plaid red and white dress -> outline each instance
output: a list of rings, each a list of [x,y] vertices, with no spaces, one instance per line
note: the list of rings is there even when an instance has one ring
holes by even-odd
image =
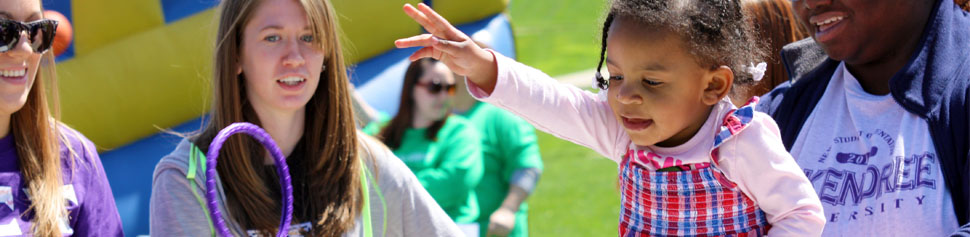
[[[643,152],[632,148],[624,158],[621,166],[619,178],[621,193],[621,203],[619,235],[624,237],[633,236],[764,236],[770,227],[763,211],[717,168],[717,146],[749,122],[753,113],[749,107],[743,108],[733,111],[726,116],[720,133],[716,134],[715,147],[711,153],[712,163],[691,164],[687,166],[681,166],[682,171],[658,171],[634,160],[642,159]]]

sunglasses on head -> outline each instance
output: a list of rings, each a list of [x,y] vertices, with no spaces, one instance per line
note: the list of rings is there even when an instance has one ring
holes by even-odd
[[[418,83],[417,85],[419,86],[426,87],[431,94],[435,94],[439,93],[443,91],[447,93],[449,95],[454,95],[454,94],[456,90],[456,85],[454,84],[444,84],[432,82],[427,82],[429,83]]]
[[[8,51],[16,47],[20,40],[21,32],[27,32],[29,43],[34,53],[44,53],[51,47],[52,43],[58,23],[54,20],[44,19],[26,23],[7,19],[0,19],[0,53]]]

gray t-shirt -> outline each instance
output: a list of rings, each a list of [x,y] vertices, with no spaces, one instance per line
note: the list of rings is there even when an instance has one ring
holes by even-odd
[[[822,236],[947,236],[955,231],[959,226],[954,210],[952,198],[947,189],[928,125],[924,119],[906,111],[889,95],[875,95],[867,93],[858,81],[845,67],[843,62],[835,72],[823,96],[803,127],[791,150],[792,154],[814,186],[822,202],[827,223]]]
[[[369,182],[370,211],[372,222],[372,231],[375,236],[459,236],[461,232],[455,224],[423,188],[410,170],[387,148],[374,139],[358,132],[359,144],[364,148],[361,154],[369,157],[362,157],[373,177],[377,178],[377,184]],[[205,180],[204,169],[197,170],[195,184],[190,184],[186,177],[191,143],[183,139],[174,151],[160,160],[155,169],[153,177],[153,188],[150,203],[150,232],[152,236],[207,236],[211,233],[208,220],[208,216],[191,190],[194,189],[204,200]],[[218,175],[216,179],[219,200],[219,206],[230,229],[235,236],[243,236],[246,232],[228,217],[230,212],[225,209],[225,194]],[[343,236],[363,236],[362,221],[359,216],[355,227]],[[383,205],[377,191],[379,187],[387,206]],[[386,221],[386,233],[382,230]],[[302,223],[292,223],[297,226]]]

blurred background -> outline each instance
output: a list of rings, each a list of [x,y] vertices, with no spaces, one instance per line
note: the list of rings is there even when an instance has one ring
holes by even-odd
[[[529,199],[529,217],[530,235],[541,236],[614,236],[617,232],[619,207],[620,201],[616,184],[617,166],[613,161],[604,158],[591,150],[537,131],[541,153],[545,167],[537,189]],[[595,66],[599,57],[603,22],[607,5],[606,0],[512,0],[507,10],[515,37],[518,61],[541,70],[552,76],[577,84],[584,88],[590,88]]]
[[[83,133],[97,144],[128,236],[148,234],[148,203],[154,166],[160,158],[170,152],[181,138],[171,133],[186,133],[199,129],[210,104],[209,80],[216,21],[214,9],[219,0],[43,0],[44,9],[58,12],[62,16],[58,34],[58,73],[63,121]],[[462,30],[507,55],[556,77],[584,88],[589,88],[599,51],[602,22],[606,4],[606,0],[424,0]],[[539,144],[545,167],[537,189],[529,199],[530,234],[536,236],[610,236],[616,233],[619,203],[616,181],[616,164],[585,148],[539,132]],[[380,111],[391,115],[395,113],[407,56],[415,49],[393,49],[393,40],[421,33],[422,29],[400,10],[404,3],[417,4],[421,0],[332,0],[340,18],[347,58],[352,67],[352,82],[366,101]]]

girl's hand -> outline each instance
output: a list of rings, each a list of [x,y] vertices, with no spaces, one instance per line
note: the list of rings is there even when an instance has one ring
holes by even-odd
[[[403,8],[404,12],[425,28],[431,34],[424,34],[396,40],[395,45],[399,48],[422,47],[408,58],[413,61],[423,58],[430,57],[439,60],[449,67],[454,73],[465,76],[473,83],[490,94],[493,90],[496,82],[497,69],[494,56],[489,52],[481,48],[465,34],[457,29],[446,20],[425,4],[419,3],[416,8],[409,4],[405,4]]]

